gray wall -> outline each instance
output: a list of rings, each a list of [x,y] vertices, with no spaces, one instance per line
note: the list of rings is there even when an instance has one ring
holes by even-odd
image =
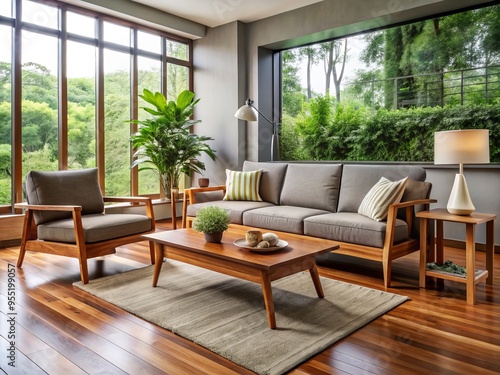
[[[246,63],[245,34],[245,23],[235,22],[220,27],[208,30],[206,37],[196,41],[193,55],[195,80],[194,89],[196,96],[201,99],[195,110],[195,119],[202,119],[202,123],[196,126],[196,133],[202,135],[208,135],[215,139],[210,144],[216,151],[216,162],[205,156],[200,159],[206,163],[207,170],[206,176],[210,178],[212,184],[225,183],[225,168],[236,169],[240,167],[247,156],[246,151],[247,147],[246,122],[235,118],[234,114],[239,107],[246,100],[246,81],[245,77]]]

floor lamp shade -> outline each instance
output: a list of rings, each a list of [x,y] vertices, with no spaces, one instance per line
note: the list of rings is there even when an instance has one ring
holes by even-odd
[[[234,116],[239,119],[246,121],[257,121],[258,117],[258,114],[255,108],[250,104],[246,104],[242,106],[236,111],[236,112]]]
[[[250,99],[247,99],[244,105],[239,108],[236,112],[234,116],[239,119],[246,121],[257,121],[259,113],[269,124],[273,125],[272,126],[271,149],[271,161],[279,161],[279,146],[278,129],[278,125],[276,121],[271,120],[265,116],[253,105],[254,101]]]
[[[482,164],[489,163],[489,130],[481,129],[472,129],[470,130],[455,130],[436,132],[434,142],[434,164],[459,164],[459,172],[455,177],[455,181],[448,202],[447,208],[450,213],[461,215],[469,215],[476,209],[472,203],[466,181],[463,172],[463,164]]]

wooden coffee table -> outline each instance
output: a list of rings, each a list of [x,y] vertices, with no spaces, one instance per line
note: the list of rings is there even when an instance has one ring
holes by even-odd
[[[275,252],[265,253],[257,253],[234,245],[233,241],[244,238],[247,230],[252,229],[258,229],[237,225],[231,225],[229,229],[225,232],[221,243],[206,243],[202,234],[190,228],[161,232],[144,235],[143,238],[153,242],[155,249],[155,266],[152,287],[157,285],[164,257],[190,264],[238,278],[261,284],[270,328],[275,330],[276,324],[271,284],[272,281],[306,270],[310,272],[313,284],[319,298],[323,299],[324,295],[315,261],[315,256],[338,249],[337,243],[333,241],[300,235],[273,231],[280,239],[288,242],[288,246]]]

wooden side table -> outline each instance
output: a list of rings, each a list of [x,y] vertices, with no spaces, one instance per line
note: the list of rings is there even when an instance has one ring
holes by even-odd
[[[445,209],[436,209],[428,211],[417,212],[416,217],[420,218],[420,270],[419,281],[421,289],[426,287],[426,277],[430,276],[441,279],[457,281],[466,284],[466,299],[468,304],[475,304],[476,300],[475,287],[477,283],[482,282],[486,280],[486,284],[493,284],[494,240],[494,221],[497,216],[493,214],[475,213],[465,216],[451,214]],[[435,259],[437,263],[442,264],[444,260],[443,249],[444,249],[443,230],[443,224],[445,221],[465,224],[466,228],[466,267],[467,273],[466,277],[462,277],[455,275],[426,269],[428,257],[434,255],[429,253],[427,241],[427,224],[428,220],[436,220],[436,236]],[[475,226],[482,223],[486,223],[486,270],[475,270]]]

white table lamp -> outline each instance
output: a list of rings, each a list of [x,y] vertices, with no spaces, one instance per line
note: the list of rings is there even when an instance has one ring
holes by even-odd
[[[463,164],[482,164],[489,163],[489,130],[481,129],[471,129],[469,130],[455,130],[436,132],[434,142],[434,164],[459,164],[459,174],[456,174],[454,183],[447,206],[448,212],[459,215],[470,215],[475,209],[470,197],[469,192],[465,178],[463,174]]]

